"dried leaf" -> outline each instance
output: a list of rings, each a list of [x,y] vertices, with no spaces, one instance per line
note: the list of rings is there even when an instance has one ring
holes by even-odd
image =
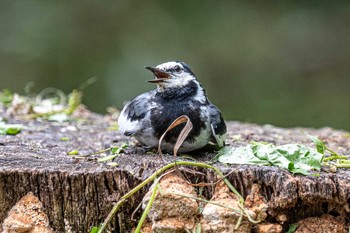
[[[162,157],[161,144],[165,136],[170,130],[183,123],[186,122],[186,124],[182,130],[181,131],[178,137],[174,147],[174,156],[178,155],[177,154],[178,149],[180,148],[182,144],[185,140],[192,129],[193,127],[193,125],[191,121],[188,116],[184,115],[182,115],[173,121],[173,123],[168,127],[159,140],[158,151],[158,152]]]

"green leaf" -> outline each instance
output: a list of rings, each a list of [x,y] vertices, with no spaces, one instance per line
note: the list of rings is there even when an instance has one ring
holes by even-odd
[[[79,154],[79,150],[78,149],[74,149],[76,150],[73,150],[69,152],[68,151],[68,155],[78,155]]]
[[[92,227],[91,231],[89,232],[92,233],[98,233],[99,229],[101,228],[99,227]]]
[[[21,131],[23,127],[23,125],[19,124],[7,124],[3,122],[0,122],[0,134],[15,135],[21,132]]]
[[[297,168],[300,168],[306,170],[313,170],[311,169],[320,170],[321,168],[321,163],[323,156],[324,155],[312,149],[302,145],[294,144],[287,144],[280,146],[276,147],[279,152],[280,153],[289,160],[293,162]]]
[[[6,134],[10,135],[14,135],[18,134],[21,130],[21,127],[16,126],[12,126],[12,127],[7,128]]]
[[[13,94],[10,90],[6,89],[5,89],[1,91],[0,94],[0,102],[4,104],[6,106],[7,106],[12,102],[13,98]]]
[[[120,165],[116,162],[110,162],[106,164],[109,166],[115,167]]]
[[[317,152],[322,153],[320,154],[324,154],[326,150],[326,147],[323,141],[322,141],[316,137],[308,134],[306,133],[305,133],[316,146]]]
[[[117,147],[119,146],[115,147],[112,147],[111,149],[111,153],[114,154],[119,154],[121,150],[121,147]]]
[[[100,158],[99,157],[98,162],[105,162],[111,160],[112,160],[118,156],[122,151],[124,149],[128,147],[128,145],[129,144],[125,143],[121,146],[112,147],[111,150],[111,154]]]
[[[60,122],[62,123],[63,122],[69,121],[70,118],[69,117],[66,113],[59,113],[55,114],[47,116],[47,120],[51,121]]]
[[[270,165],[270,163],[266,161],[264,161],[258,158],[254,155],[253,150],[251,147],[236,147],[238,148],[225,146],[220,150],[218,152],[218,161],[222,163],[233,164],[249,164],[266,165]]]
[[[308,170],[320,170],[321,166],[321,162],[323,155],[312,149],[306,147],[302,145],[294,144],[289,144],[277,146],[271,144],[261,143],[256,143],[241,147],[225,147],[218,152],[218,161],[223,163],[234,164],[245,164],[268,165],[277,166],[281,168],[289,171],[293,173],[308,175]]]
[[[82,101],[82,99],[83,93],[81,91],[74,89],[69,96],[68,105],[69,105],[67,110],[66,108],[66,113],[69,115],[73,114],[74,111],[78,108]]]
[[[120,146],[112,147],[111,149],[111,153],[114,154],[119,154],[123,151],[122,150],[128,147],[128,144],[126,143],[124,143]]]
[[[298,226],[298,224],[296,223],[292,224],[291,225],[290,223],[289,228],[287,232],[288,233],[294,233]]]

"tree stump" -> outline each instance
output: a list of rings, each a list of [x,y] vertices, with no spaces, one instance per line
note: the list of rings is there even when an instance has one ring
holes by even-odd
[[[47,215],[52,229],[56,232],[89,232],[92,226],[98,226],[105,218],[115,203],[127,192],[141,182],[164,164],[156,153],[146,153],[144,149],[134,144],[132,139],[124,137],[117,131],[109,130],[111,123],[116,122],[110,117],[86,112],[84,119],[68,123],[62,123],[34,120],[11,119],[11,123],[19,123],[24,125],[23,131],[14,136],[0,136],[0,223],[6,218],[7,213],[15,203],[31,191],[43,203],[43,210]],[[275,167],[247,165],[226,165],[217,163],[213,165],[222,170],[237,190],[245,197],[249,194],[253,184],[260,184],[261,194],[268,201],[268,221],[283,223],[284,230],[288,228],[288,224],[310,217],[315,217],[327,214],[343,219],[345,226],[350,224],[350,172],[345,169],[338,169],[335,173],[324,169],[316,176],[307,176],[295,175]],[[350,154],[350,137],[346,132],[329,128],[315,129],[296,128],[287,129],[266,125],[262,126],[237,122],[228,122],[228,144],[232,146],[246,145],[251,141],[262,141],[277,144],[297,143],[314,147],[303,131],[316,136],[326,142],[328,146],[341,154]],[[129,232],[136,223],[130,217],[148,190],[145,187],[125,203],[108,228],[113,232]],[[80,159],[66,154],[70,151],[79,149],[79,154],[87,154],[102,150],[114,144],[120,145],[124,142],[129,142],[130,146],[114,160],[119,165],[114,167],[97,161],[99,154]],[[192,182],[212,182],[217,179],[213,171],[196,168],[200,173],[186,175]],[[194,159],[205,162],[214,156],[214,152],[199,151],[192,154]],[[212,197],[214,186],[203,187],[203,194],[208,198]],[[172,155],[165,155],[165,161],[170,163],[174,159]],[[139,210],[134,217],[139,216]]]

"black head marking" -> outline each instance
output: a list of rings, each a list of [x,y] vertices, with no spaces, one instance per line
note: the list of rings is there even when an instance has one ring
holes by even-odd
[[[191,69],[191,67],[184,62],[180,61],[176,61],[174,62],[180,63],[183,67],[185,72],[189,73],[195,77],[195,75]]]
[[[187,85],[180,88],[167,88],[165,91],[161,92],[157,92],[155,96],[158,98],[167,99],[173,100],[182,101],[186,99],[190,98],[196,94],[198,90],[198,84],[195,83],[197,82],[191,81],[187,84]]]

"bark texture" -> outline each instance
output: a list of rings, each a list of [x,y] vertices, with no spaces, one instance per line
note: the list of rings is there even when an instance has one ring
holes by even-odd
[[[6,218],[8,212],[22,197],[31,192],[43,203],[43,211],[47,214],[52,229],[56,232],[89,232],[92,226],[98,226],[104,219],[118,199],[164,164],[156,154],[147,153],[140,147],[133,144],[133,140],[124,137],[117,131],[108,130],[113,121],[111,118],[92,114],[84,120],[71,123],[57,123],[42,121],[34,121],[12,120],[17,123],[22,123],[26,127],[16,136],[0,136],[0,223]],[[341,168],[334,173],[324,169],[318,176],[304,176],[294,175],[275,167],[244,165],[228,166],[221,164],[214,164],[224,172],[235,187],[244,197],[248,195],[254,183],[260,185],[260,194],[266,199],[268,206],[268,222],[282,224],[285,230],[289,224],[310,217],[316,217],[326,213],[332,215],[348,226],[350,219],[350,171]],[[328,128],[318,129],[285,129],[267,125],[261,126],[236,122],[228,122],[228,143],[232,146],[247,145],[251,140],[270,142],[276,144],[297,143],[313,146],[308,139],[301,131],[305,131],[325,141],[329,147],[342,154],[349,154],[350,148],[349,133]],[[135,224],[130,217],[141,201],[147,191],[146,187],[127,201],[109,227],[112,232],[129,232]],[[113,167],[97,161],[100,155],[94,155],[80,160],[66,154],[70,151],[78,149],[80,154],[87,154],[107,148],[114,144],[120,145],[126,141],[131,143],[125,152],[115,159],[119,166]],[[186,173],[187,178],[193,183],[217,181],[214,172],[206,169],[194,169],[201,173]],[[200,161],[208,161],[215,154],[205,151],[193,152],[193,157]],[[212,198],[214,186],[205,186],[201,192],[205,197]],[[165,155],[166,162],[173,162],[173,156]]]

